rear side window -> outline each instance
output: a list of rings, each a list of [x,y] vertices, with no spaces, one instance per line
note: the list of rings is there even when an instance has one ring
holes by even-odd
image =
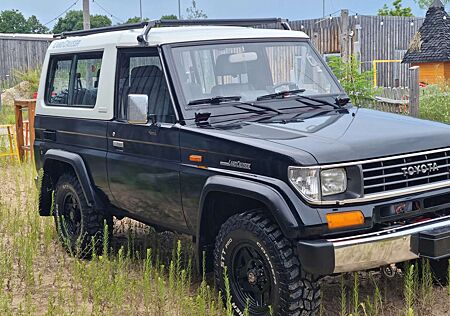
[[[47,84],[46,95],[46,101],[48,105],[75,107],[87,107],[91,108],[95,106],[97,98],[102,59],[102,53],[91,53],[87,54],[78,54],[52,57],[50,61],[50,67]]]

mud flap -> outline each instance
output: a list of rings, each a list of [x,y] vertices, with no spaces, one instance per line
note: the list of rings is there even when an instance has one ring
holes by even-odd
[[[42,176],[41,181],[38,185],[39,193],[39,212],[40,216],[49,216],[52,214],[53,200],[53,184],[51,178],[48,174],[44,172]]]

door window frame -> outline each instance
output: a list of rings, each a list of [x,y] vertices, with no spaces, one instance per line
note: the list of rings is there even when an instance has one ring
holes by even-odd
[[[83,108],[92,109],[96,107],[97,99],[94,105],[88,105],[72,104],[73,100],[73,93],[75,82],[75,76],[77,67],[78,59],[85,59],[91,57],[95,57],[101,59],[101,63],[102,65],[100,69],[103,67],[104,50],[96,50],[94,51],[85,52],[77,53],[72,53],[54,54],[50,55],[49,63],[49,67],[47,67],[47,71],[45,85],[45,90],[44,99],[45,105],[49,106],[69,108]],[[55,76],[55,67],[59,60],[70,60],[71,64],[69,76],[68,95],[68,100],[67,104],[62,104],[52,103],[49,101],[49,97],[52,91],[50,91],[51,87],[54,83]],[[101,76],[101,70],[100,73]]]
[[[119,89],[121,70],[122,63],[121,65],[123,55],[130,55],[133,57],[147,56],[148,57],[158,57],[161,65],[161,71],[163,72],[164,78],[168,91],[170,98],[170,102],[174,112],[175,118],[175,123],[157,122],[159,124],[163,127],[168,125],[172,126],[180,122],[180,113],[177,108],[175,104],[175,100],[173,96],[173,92],[172,85],[169,78],[170,78],[167,72],[164,58],[163,57],[162,52],[159,47],[141,47],[137,48],[135,47],[131,48],[127,48],[117,48],[117,56],[115,77],[114,92],[114,113],[113,120],[126,123],[126,119],[119,118],[120,103],[119,96]],[[149,122],[141,125],[151,125],[154,123]]]

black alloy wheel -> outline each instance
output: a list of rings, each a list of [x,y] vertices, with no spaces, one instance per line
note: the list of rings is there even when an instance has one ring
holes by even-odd
[[[54,216],[56,229],[63,247],[72,255],[83,258],[89,258],[95,253],[100,255],[103,245],[104,237],[109,241],[111,237],[113,225],[112,216],[107,214],[88,205],[82,189],[77,177],[71,173],[67,173],[60,176],[55,187],[54,200]],[[108,236],[104,236],[104,228],[105,222],[108,226],[107,232]]]
[[[272,286],[272,276],[268,265],[260,251],[251,242],[243,243],[235,248],[233,256],[231,268],[233,279],[230,285],[232,289],[239,297],[239,301],[247,302],[250,314],[260,314],[266,312],[270,305],[272,300],[273,291]]]
[[[292,242],[285,238],[279,227],[264,210],[255,210],[231,216],[222,226],[217,236],[214,254],[214,268],[216,284],[226,300],[227,280],[228,279],[231,298],[231,305],[235,315],[244,315],[246,310],[252,315],[258,316],[275,315],[291,316],[296,315],[317,315],[320,304],[320,292],[319,277],[311,275],[302,269]]]

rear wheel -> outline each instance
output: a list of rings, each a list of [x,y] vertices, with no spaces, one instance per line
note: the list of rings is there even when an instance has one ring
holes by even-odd
[[[90,257],[94,252],[99,253],[103,246],[104,238],[110,238],[112,231],[112,217],[104,214],[96,210],[88,205],[78,180],[73,174],[63,174],[59,179],[56,185],[54,197],[55,203],[55,207],[54,216],[56,228],[61,242],[66,250],[71,254],[80,257]],[[104,236],[104,227],[105,223],[108,225],[107,236]]]
[[[261,211],[252,211],[232,216],[223,224],[216,240],[215,255],[215,275],[217,283],[224,296],[226,292],[225,279],[225,267],[230,286],[232,304],[235,314],[242,315],[247,307],[250,315],[315,315],[318,310],[320,301],[320,292],[318,278],[303,271],[296,256],[291,242],[285,238],[277,225]]]

